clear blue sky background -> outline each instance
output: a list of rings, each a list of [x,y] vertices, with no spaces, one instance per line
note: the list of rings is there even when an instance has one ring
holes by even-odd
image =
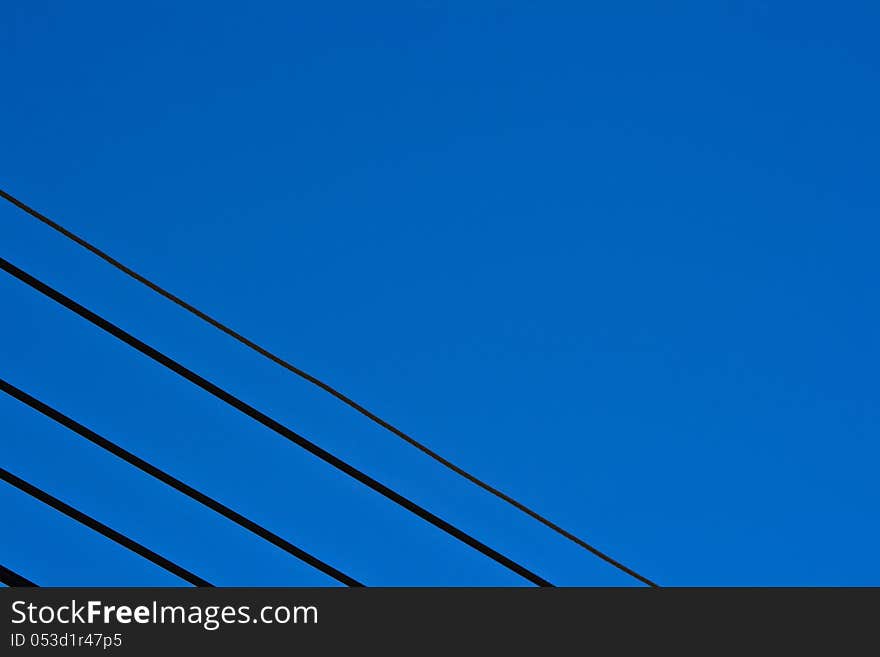
[[[330,381],[451,458],[665,585],[880,585],[878,333],[879,5],[778,2],[330,2],[313,4],[274,2],[31,2],[5,2],[1,26],[0,185],[307,370]],[[0,276],[0,375],[371,585],[517,585],[524,582],[5,276]],[[387,433],[141,288],[7,204],[0,207],[1,254],[560,585],[628,585],[628,578],[438,466]],[[331,585],[332,581],[109,456],[8,397],[0,400],[2,465],[220,585]],[[176,585],[174,577],[1,484],[0,561],[46,585]]]

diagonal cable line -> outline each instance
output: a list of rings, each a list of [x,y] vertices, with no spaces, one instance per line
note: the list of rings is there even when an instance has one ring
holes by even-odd
[[[139,543],[102,523],[94,518],[54,497],[46,492],[0,467],[0,479],[73,519],[88,527],[157,565],[165,570],[198,587],[212,587],[213,585],[180,566],[156,553]]]
[[[520,564],[483,543],[474,537],[385,485],[272,418],[125,331],[2,258],[0,258],[0,268],[14,277],[160,364],[322,460],[452,536],[529,581],[539,586],[553,586],[549,582]]]
[[[0,564],[0,582],[10,587],[38,587],[38,585],[23,576]]]
[[[337,389],[263,347],[140,274],[81,237],[1,189],[0,196],[44,224],[98,257],[128,276],[252,350],[276,364],[323,390],[378,425],[395,435],[443,466],[537,521],[543,525],[630,576],[652,587],[659,585],[520,502],[514,498],[455,464],[391,423],[383,419]]]
[[[260,525],[205,494],[197,490],[76,421],[4,380],[0,378],[0,390],[105,450],[239,525],[245,529],[285,551],[325,574],[348,586],[357,587],[364,586],[360,582],[340,571]]]

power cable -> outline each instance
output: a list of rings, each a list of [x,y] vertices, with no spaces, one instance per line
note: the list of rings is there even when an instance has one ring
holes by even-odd
[[[111,528],[85,513],[69,505],[4,469],[0,467],[0,479],[24,492],[65,515],[88,527],[182,579],[198,587],[212,587],[210,583],[130,538]]]
[[[38,585],[21,575],[2,565],[0,565],[0,582],[10,587],[37,587]]]

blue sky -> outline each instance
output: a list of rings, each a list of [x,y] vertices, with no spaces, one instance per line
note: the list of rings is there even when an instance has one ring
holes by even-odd
[[[878,192],[878,6],[874,3],[645,2],[597,3],[253,2],[66,3],[10,2],[0,26],[3,77],[1,186],[306,370],[321,376],[444,454],[664,585],[880,585],[877,464],[880,454]],[[519,585],[524,581],[388,502],[4,275],[0,277],[0,375],[370,585]],[[7,204],[0,206],[0,254],[559,585],[630,585],[627,577],[458,478],[349,410],[171,306]],[[330,585],[334,582],[113,458],[8,397],[0,400],[3,465],[218,585]],[[177,585],[177,579],[2,484],[1,562],[45,585]]]

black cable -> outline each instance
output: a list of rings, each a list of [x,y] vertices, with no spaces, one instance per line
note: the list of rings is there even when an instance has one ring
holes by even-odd
[[[553,586],[549,582],[516,562],[486,545],[472,536],[388,487],[238,398],[93,312],[0,257],[0,268],[16,278],[157,362],[324,461],[442,530],[538,586]]]
[[[292,544],[264,527],[240,514],[205,494],[195,489],[91,430],[64,414],[0,378],[0,389],[11,396],[91,442],[153,477],[179,491],[281,549],[347,586],[360,587],[361,583],[300,548]]]
[[[97,532],[157,565],[165,570],[198,587],[209,587],[213,585],[178,565],[122,534],[27,482],[4,469],[0,467],[0,479]]]
[[[143,276],[76,234],[1,189],[0,196],[44,224],[100,258],[118,270],[257,353],[330,394],[359,413],[395,435],[450,470],[510,505],[623,572],[652,587],[660,586],[522,503],[455,464],[389,422],[383,419],[337,389],[273,353]]]
[[[2,565],[0,565],[0,582],[10,587],[38,587],[38,585],[21,575]]]

